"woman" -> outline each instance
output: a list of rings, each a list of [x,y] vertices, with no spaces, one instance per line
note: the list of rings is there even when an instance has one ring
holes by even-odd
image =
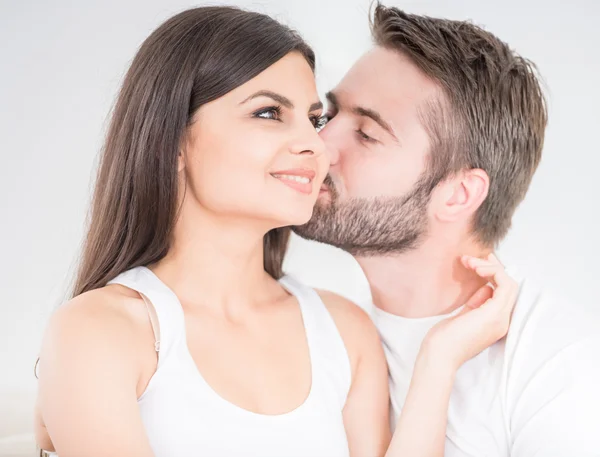
[[[45,336],[40,357],[38,441],[43,448],[56,449],[61,457],[82,456],[319,456],[442,455],[446,412],[454,372],[466,360],[504,335],[514,298],[514,286],[495,260],[464,259],[465,267],[496,280],[494,296],[483,308],[466,311],[434,328],[423,345],[403,414],[390,445],[386,364],[378,337],[368,317],[359,308],[332,294],[315,291],[282,274],[281,266],[291,226],[308,222],[328,166],[327,154],[317,132],[324,122],[314,80],[314,53],[296,34],[267,16],[226,7],[206,7],[185,11],[167,21],[144,42],[128,71],[113,115],[99,169],[86,242],[72,299],[53,315]]]

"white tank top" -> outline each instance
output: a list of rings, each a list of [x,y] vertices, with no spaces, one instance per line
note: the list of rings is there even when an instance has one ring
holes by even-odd
[[[342,412],[351,381],[350,363],[343,341],[331,316],[317,293],[288,276],[279,280],[283,287],[298,299],[307,337],[312,371],[311,389],[304,403],[289,413],[277,415],[263,415],[246,410],[225,400],[210,387],[198,370],[187,346],[183,309],[176,295],[147,267],[136,267],[119,275],[108,284],[117,283],[137,291],[155,311],[158,358],[157,369],[144,392],[138,400],[140,411],[155,457],[238,457],[347,457],[349,453]]]

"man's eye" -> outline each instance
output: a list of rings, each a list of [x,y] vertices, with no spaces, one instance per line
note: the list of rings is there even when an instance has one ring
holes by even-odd
[[[374,142],[375,140],[363,132],[362,130],[358,129],[357,128],[356,132],[362,140],[369,142]]]
[[[281,115],[281,108],[276,106],[271,106],[273,107],[268,107],[255,112],[253,116],[256,117],[264,119],[279,120]]]

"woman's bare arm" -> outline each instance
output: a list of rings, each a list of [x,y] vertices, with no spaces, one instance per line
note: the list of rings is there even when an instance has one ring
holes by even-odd
[[[331,313],[343,339],[350,358],[352,374],[352,381],[343,412],[343,417],[351,457],[364,457],[383,456],[390,442],[388,372],[381,342],[377,331],[369,316],[360,308],[344,298],[329,292],[319,292],[322,298]]]
[[[139,374],[139,364],[136,356],[135,333],[131,319],[117,307],[106,304],[104,292],[99,290],[84,294],[61,306],[51,319],[45,334],[40,355],[38,404],[39,412],[39,445],[51,444],[61,457],[103,457],[108,456],[153,457],[138,409],[136,390]]]
[[[456,372],[461,365],[506,335],[509,328],[511,314],[518,294],[518,284],[507,275],[503,267],[492,253],[486,260],[467,257],[463,258],[463,264],[481,276],[490,280],[495,288],[484,287],[475,294],[458,314],[436,324],[428,333],[421,346],[408,393],[390,446],[385,457],[443,457],[444,453],[447,412]]]

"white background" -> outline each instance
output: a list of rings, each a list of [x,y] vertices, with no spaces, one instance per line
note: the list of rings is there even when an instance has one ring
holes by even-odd
[[[177,0],[0,1],[0,235],[2,260],[0,270],[0,455],[7,456],[10,441],[15,449],[28,436],[36,384],[32,370],[46,320],[64,297],[81,239],[95,162],[111,107],[121,80],[138,46],[166,17],[199,3]],[[387,2],[411,12],[458,19],[470,19],[498,35],[521,53],[536,62],[545,80],[550,103],[550,119],[542,162],[526,200],[516,214],[512,231],[500,249],[501,259],[567,296],[572,302],[599,303],[594,286],[600,274],[599,174],[600,152],[597,139],[600,132],[600,2],[592,0],[565,1],[533,0],[471,0],[401,1]],[[369,47],[368,0],[228,1],[264,12],[298,29],[315,48],[318,58],[317,79],[321,94],[333,87],[356,58]],[[286,265],[288,270],[309,284],[334,290],[368,307],[369,292],[361,271],[349,256],[331,248],[294,239]]]

